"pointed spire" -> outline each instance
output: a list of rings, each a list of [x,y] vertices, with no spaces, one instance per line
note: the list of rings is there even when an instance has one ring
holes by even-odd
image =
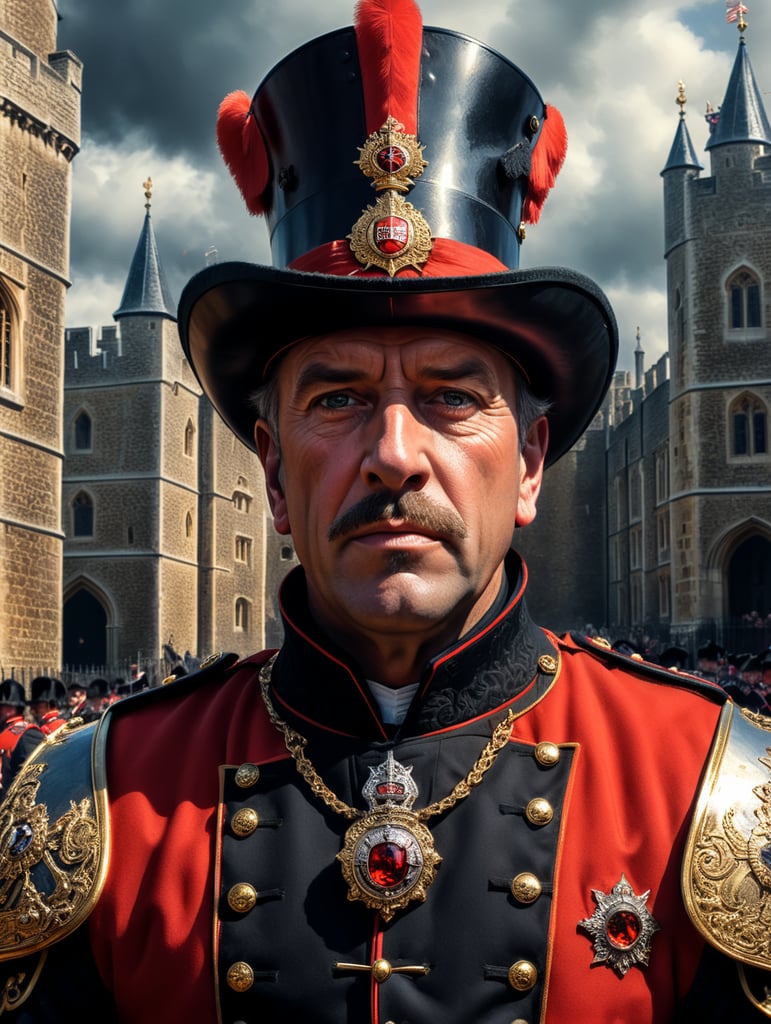
[[[717,123],[705,147],[708,151],[720,145],[749,142],[771,145],[771,129],[750,61],[744,37],[742,33],[737,54]],[[741,27],[746,28],[747,24],[743,22]]]
[[[152,194],[152,181],[149,177],[143,184],[145,192],[145,219],[129,271],[120,305],[113,315],[115,320],[130,316],[143,315],[154,315],[176,320],[176,314],[161,263],[150,216],[150,210]]]
[[[675,101],[680,108],[679,122],[666,164],[661,174],[672,169],[691,168],[699,170],[704,168],[699,162],[686,125],[685,116],[685,107],[687,100],[684,83],[681,79],[678,84],[678,95]]]

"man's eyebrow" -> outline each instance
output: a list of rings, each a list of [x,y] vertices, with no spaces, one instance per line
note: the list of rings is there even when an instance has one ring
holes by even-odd
[[[499,391],[500,383],[496,375],[485,360],[473,356],[458,362],[451,362],[421,367],[418,375],[420,378],[431,379],[450,382],[470,378],[476,378],[485,386],[492,390]]]
[[[323,362],[311,362],[304,366],[298,374],[294,384],[293,390],[295,394],[299,394],[308,389],[321,384],[346,384],[363,379],[365,375],[363,370],[333,365]]]

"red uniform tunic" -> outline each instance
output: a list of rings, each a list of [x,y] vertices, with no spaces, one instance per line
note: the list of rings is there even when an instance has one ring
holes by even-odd
[[[686,832],[721,708],[721,698],[706,684],[671,678],[628,662],[626,666],[531,627],[516,596],[496,620],[433,663],[423,680],[420,700],[434,700],[432,725],[414,718],[407,739],[394,741],[397,760],[415,767],[421,806],[442,797],[468,772],[495,724],[510,706],[517,714],[510,740],[481,784],[436,822],[428,822],[443,860],[424,903],[414,904],[385,925],[376,912],[348,901],[335,857],[346,823],[324,809],[299,777],[259,697],[258,668],[268,656],[250,658],[220,680],[193,690],[184,680],[166,696],[116,713],[107,742],[113,857],[105,889],[89,921],[92,952],[125,1022],[247,1020],[446,1022],[664,1022],[676,1019],[678,1005],[692,987],[704,946],[683,907],[679,879]],[[333,653],[325,652],[302,619],[289,624],[289,640],[275,669],[273,691],[277,710],[305,733],[324,779],[341,798],[362,807],[360,763],[379,764],[391,743],[361,679]],[[581,924],[598,907],[593,891],[608,895],[623,875],[656,920],[648,964],[620,973],[594,961],[592,937]],[[264,768],[251,795],[259,824],[248,840],[234,834],[234,769],[247,762]],[[364,967],[378,958],[430,968],[425,978],[398,974],[381,984],[371,975],[334,968],[353,957]],[[504,889],[519,870],[533,870],[532,854],[544,892],[531,906],[521,905]],[[224,900],[239,871],[256,892],[256,905],[230,914]],[[524,820],[526,803],[548,793],[555,816],[543,829]],[[511,987],[508,968],[522,960],[534,967],[537,981],[529,995]],[[536,763],[536,746],[545,742],[558,745],[561,759],[553,769]],[[226,980],[234,963],[254,972],[245,990],[233,992]],[[535,661],[549,651],[558,664],[556,673],[541,673]],[[507,673],[519,680],[512,695],[496,688]],[[515,643],[514,665],[500,668]]]

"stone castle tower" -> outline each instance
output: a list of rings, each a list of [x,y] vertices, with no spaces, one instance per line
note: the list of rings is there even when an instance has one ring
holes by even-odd
[[[737,55],[720,111],[708,111],[710,176],[704,176],[686,124],[684,88],[678,98],[682,110],[672,146],[663,172],[669,351],[645,373],[639,336],[633,373],[617,371],[601,414],[576,447],[546,473],[537,520],[514,537],[532,572],[527,598],[537,620],[558,630],[605,625],[613,641],[643,635],[681,644],[693,653],[705,640],[716,639],[734,651],[757,650],[771,635],[771,333],[771,132],[747,51],[743,25]]]
[[[0,8],[0,180],[3,186],[0,207],[0,673],[23,679],[60,663],[62,534],[60,517],[64,306],[68,283],[71,165],[80,143],[81,63],[71,52],[57,52],[57,12],[53,0],[5,0]]]
[[[221,648],[246,655],[276,642],[278,630],[276,611],[263,597],[275,593],[276,577],[293,563],[293,550],[273,532],[263,498],[262,471],[256,456],[235,439],[204,397],[179,343],[175,313],[161,264],[150,214],[152,182],[145,182],[146,214],[115,320],[95,337],[89,327],[66,331],[64,438],[66,456],[62,495],[62,513],[66,536],[64,559],[64,666],[100,666],[123,676],[134,663],[156,677],[171,666],[162,664],[164,650],[201,657]]]
[[[680,93],[681,119],[663,172],[671,384],[669,413],[670,517],[673,630],[681,637],[715,635],[721,624],[741,622],[744,615],[771,615],[771,451],[769,440],[771,392],[771,130],[747,52],[742,19],[740,44],[721,108],[708,112],[710,175],[702,176],[686,124],[684,90]]]

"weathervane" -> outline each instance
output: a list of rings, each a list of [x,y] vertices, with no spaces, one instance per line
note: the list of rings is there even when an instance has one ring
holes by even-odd
[[[685,85],[683,81],[679,79],[678,84],[678,94],[675,101],[680,108],[680,117],[685,118],[685,107],[687,100],[685,89]]]
[[[744,18],[744,14],[748,13],[749,8],[739,1],[734,3],[734,0],[726,0],[726,19],[727,23],[737,22],[737,27],[743,38],[743,34],[748,26]]]
[[[149,212],[151,204],[150,201],[152,197],[152,187],[153,185],[151,177],[148,176],[147,180],[143,184],[144,193],[146,201],[145,205],[145,209]]]

